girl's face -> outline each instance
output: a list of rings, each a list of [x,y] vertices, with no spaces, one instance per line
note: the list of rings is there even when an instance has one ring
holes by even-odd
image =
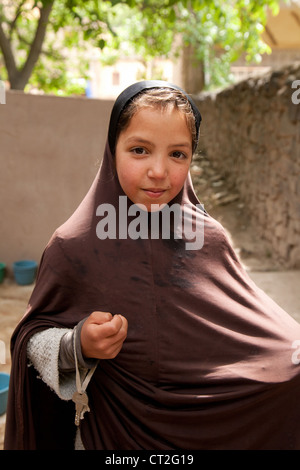
[[[133,203],[146,206],[147,210],[151,212],[151,205],[166,205],[180,192],[188,173],[192,157],[192,136],[187,126],[184,114],[176,109],[168,109],[164,110],[149,108],[145,108],[138,111],[132,118],[127,128],[121,132],[116,147],[116,168],[120,184],[124,192]]]

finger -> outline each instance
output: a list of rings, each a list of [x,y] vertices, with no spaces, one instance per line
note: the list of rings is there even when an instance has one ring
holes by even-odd
[[[113,317],[111,313],[110,312],[94,311],[89,317],[89,322],[94,324],[101,325],[112,320]]]
[[[123,323],[123,327],[126,328],[127,331],[128,326],[128,322],[126,318],[127,317],[121,316],[123,315],[118,315],[121,319]]]
[[[115,315],[111,320],[111,321],[104,323],[101,325],[99,325],[99,330],[101,327],[101,335],[102,337],[111,338],[117,337],[120,332],[123,334],[124,326],[124,321],[120,315]]]
[[[106,341],[100,345],[99,346],[99,353],[101,350],[101,354],[102,358],[111,359],[115,357],[121,350],[123,346],[124,341],[125,340],[121,339],[113,343],[110,343]]]

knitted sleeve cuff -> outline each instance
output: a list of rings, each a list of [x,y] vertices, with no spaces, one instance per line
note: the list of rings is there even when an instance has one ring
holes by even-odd
[[[74,334],[76,335],[75,340],[75,345],[79,371],[81,376],[85,376],[87,370],[95,367],[98,363],[98,359],[85,359],[82,354],[80,339],[81,327],[85,320],[83,320],[77,324],[76,330],[63,328],[50,328],[42,331],[35,334],[29,339],[27,347],[27,355],[30,362],[40,374],[40,378],[62,399],[67,400],[71,399],[76,389],[76,381],[74,347]]]
[[[71,399],[76,389],[75,378],[75,373],[64,374],[60,374],[58,365],[59,361],[60,345],[62,337],[71,330],[68,329],[60,328],[50,328],[34,334],[29,340],[27,346],[27,355],[30,362],[40,374],[40,378],[62,399],[67,400]]]

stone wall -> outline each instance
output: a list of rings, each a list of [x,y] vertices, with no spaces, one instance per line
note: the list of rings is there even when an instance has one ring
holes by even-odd
[[[203,94],[197,99],[203,118],[200,147],[212,162],[213,166],[236,187],[257,230],[258,236],[270,242],[274,256],[288,268],[300,268],[300,102],[300,89],[297,93],[296,80],[300,80],[300,63],[244,81],[221,92],[213,94]]]

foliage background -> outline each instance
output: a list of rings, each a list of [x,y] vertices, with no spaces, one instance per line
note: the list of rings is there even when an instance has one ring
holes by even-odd
[[[123,56],[135,56],[145,65],[157,56],[170,59],[184,52],[185,47],[189,47],[193,50],[192,62],[203,67],[204,85],[207,88],[226,86],[230,81],[230,64],[244,54],[248,62],[258,62],[262,54],[271,52],[269,48],[260,38],[266,22],[268,8],[276,15],[279,10],[279,0],[183,0],[89,0],[85,1],[81,0],[4,0],[0,5],[0,79],[9,81],[11,88],[28,90],[34,88],[43,92],[67,95],[77,93],[84,93],[85,81],[88,77],[89,57],[94,48],[101,51],[101,62],[109,66]],[[153,76],[147,78],[160,78],[153,71]]]

